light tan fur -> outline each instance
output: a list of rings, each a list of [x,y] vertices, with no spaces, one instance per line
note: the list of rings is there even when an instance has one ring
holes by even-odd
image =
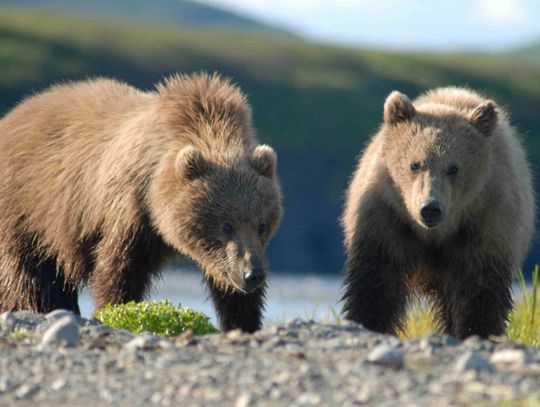
[[[482,220],[483,228],[494,245],[490,249],[510,251],[517,262],[522,262],[533,233],[535,208],[531,177],[521,140],[510,125],[503,109],[498,105],[499,118],[493,135],[481,142],[483,151],[476,155],[471,154],[469,141],[463,137],[457,149],[453,151],[454,157],[470,166],[469,177],[475,177],[475,173],[482,173],[479,188],[466,191],[474,196],[472,202],[464,195],[457,196],[455,205],[464,210],[451,211],[451,218],[441,227],[428,231],[411,218],[411,213],[417,214],[422,193],[413,190],[407,197],[400,194],[405,188],[394,180],[399,179],[409,183],[409,163],[426,158],[430,150],[445,148],[436,137],[439,133],[455,134],[463,129],[465,122],[477,107],[487,100],[467,89],[450,87],[436,89],[421,96],[414,101],[415,108],[422,117],[418,119],[424,129],[423,137],[415,137],[409,134],[407,140],[389,140],[384,127],[375,135],[364,152],[347,193],[346,208],[342,222],[345,229],[345,240],[348,247],[356,230],[356,216],[363,201],[370,195],[375,194],[397,209],[397,213],[413,226],[424,239],[442,240],[470,216],[475,216],[475,222]],[[407,123],[397,130],[402,138],[416,129]],[[426,182],[425,191],[432,185]],[[395,178],[391,178],[391,171],[395,171]],[[431,135],[428,127],[433,124]]]
[[[376,321],[366,322],[361,299],[354,303],[354,287],[364,287],[366,278],[416,281],[412,287],[425,292],[435,289],[440,295],[441,314],[450,333],[460,336],[470,333],[465,316],[458,318],[458,307],[464,306],[485,290],[501,296],[501,314],[505,314],[479,334],[500,330],[500,320],[506,318],[504,309],[511,300],[507,298],[511,275],[518,270],[527,252],[533,232],[535,208],[531,177],[521,140],[509,123],[505,111],[493,102],[468,89],[451,87],[432,90],[412,101],[398,92],[393,92],[385,102],[385,122],[363,153],[347,193],[345,210],[342,219],[348,256],[348,278],[349,290],[345,295],[349,317],[373,325],[374,329],[391,332],[399,325],[405,293],[400,283],[386,289],[390,294],[383,306],[390,315],[389,323]],[[436,227],[425,226],[420,212],[424,204],[430,201],[441,202],[444,209],[442,222]],[[374,264],[388,264],[385,277],[354,277],[369,271],[364,268],[368,258]],[[386,258],[370,257],[374,247]],[[457,175],[449,175],[452,165],[460,169]],[[395,296],[396,306],[391,305],[391,295]],[[415,163],[419,165],[417,171],[410,170]]]
[[[59,271],[73,287],[90,280],[99,307],[105,303],[123,301],[130,290],[128,279],[145,280],[133,264],[133,257],[144,251],[152,259],[141,259],[144,274],[156,272],[157,266],[175,250],[196,260],[214,285],[224,290],[238,291],[234,285],[235,275],[252,266],[252,258],[257,258],[264,267],[264,246],[276,229],[281,213],[279,185],[275,176],[275,155],[270,147],[258,145],[251,126],[251,112],[244,96],[237,87],[215,75],[200,74],[191,76],[175,75],[158,85],[156,91],[144,92],[115,80],[98,79],[60,85],[27,99],[0,121],[0,309],[17,308],[31,305],[14,300],[10,292],[23,292],[26,279],[21,279],[21,265],[29,256],[39,263],[43,259],[53,259]],[[238,224],[243,235],[225,239],[220,228],[224,220]],[[255,230],[263,222],[267,227],[261,237]],[[134,292],[146,288],[147,282],[141,280]],[[111,293],[113,284],[124,287],[115,294]]]

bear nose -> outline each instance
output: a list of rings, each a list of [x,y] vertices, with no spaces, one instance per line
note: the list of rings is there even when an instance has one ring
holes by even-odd
[[[438,201],[430,201],[422,207],[420,212],[423,219],[427,227],[432,227],[437,225],[441,221],[443,211],[442,206]]]
[[[244,280],[247,286],[255,288],[259,286],[261,284],[265,277],[265,273],[263,268],[257,267],[258,268],[253,268],[248,271],[244,274]]]

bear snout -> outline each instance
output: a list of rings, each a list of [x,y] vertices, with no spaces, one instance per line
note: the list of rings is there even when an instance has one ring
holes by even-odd
[[[254,267],[244,273],[244,281],[245,287],[247,291],[252,291],[260,286],[264,282],[265,278],[265,270],[261,267]]]
[[[430,228],[434,227],[440,224],[442,220],[443,216],[443,206],[439,201],[435,200],[430,201],[426,202],[422,205],[420,212],[424,225]]]

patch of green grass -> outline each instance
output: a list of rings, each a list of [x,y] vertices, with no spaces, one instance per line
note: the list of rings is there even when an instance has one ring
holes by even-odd
[[[518,274],[517,278],[520,288],[520,292],[515,301],[515,306],[509,317],[509,321],[507,327],[506,335],[512,342],[524,344],[529,346],[540,347],[540,308],[538,305],[538,297],[540,292],[539,271],[539,267],[536,265],[532,277],[532,287],[528,288],[522,273]],[[430,333],[439,331],[431,306],[428,302],[416,300],[412,305],[407,315],[406,323],[400,335],[403,339],[410,339],[426,335]]]
[[[32,337],[32,334],[29,332],[20,330],[16,330],[16,331],[11,332],[10,336],[12,339],[19,340],[24,340]]]
[[[515,342],[533,346],[540,347],[540,308],[537,300],[540,288],[539,283],[539,267],[536,265],[532,277],[532,288],[528,290],[523,276],[520,272],[518,276],[518,280],[520,287],[520,297],[517,301],[514,309],[510,316],[509,322],[507,330],[507,335],[509,339]]]
[[[402,330],[399,334],[399,336],[405,339],[409,339],[419,337],[434,332],[440,331],[436,321],[433,309],[427,302],[416,298],[410,305],[406,317],[406,321]]]
[[[201,335],[219,332],[209,321],[209,317],[200,312],[195,311],[180,305],[176,306],[166,299],[165,301],[155,302],[147,301],[138,303],[132,302],[115,306],[111,305],[106,306],[95,314],[95,318],[108,325],[114,328],[125,329],[135,333],[148,332],[162,336],[176,336],[189,329],[196,335]]]

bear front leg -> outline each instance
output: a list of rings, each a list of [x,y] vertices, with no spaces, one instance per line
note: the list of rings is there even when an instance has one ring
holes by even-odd
[[[513,305],[511,286],[511,269],[503,264],[505,262],[490,261],[475,269],[467,270],[470,274],[456,274],[446,288],[442,303],[442,313],[445,331],[449,334],[459,339],[463,339],[469,336],[476,335],[486,339],[491,335],[498,336],[504,334],[509,313]]]
[[[56,309],[63,309],[70,310],[79,315],[78,296],[77,286],[70,283],[66,280],[62,270],[58,269],[55,261],[51,259],[42,260],[32,256],[16,256],[5,253],[0,262],[0,312],[7,311],[29,310],[35,312],[46,313]]]
[[[263,286],[250,293],[240,293],[223,290],[215,286],[209,280],[208,284],[209,288],[221,329],[225,331],[236,329],[240,329],[245,332],[251,333],[261,328],[262,324],[262,313],[264,309],[264,304],[266,287]]]
[[[370,330],[395,335],[397,330],[401,328],[407,300],[407,295],[404,276],[405,263],[395,260],[387,247],[366,236],[362,238],[355,237],[350,249],[346,265],[345,290],[342,300],[344,302],[343,311],[345,318],[361,324]]]
[[[140,243],[137,235],[123,241],[119,239],[104,240],[97,245],[95,267],[91,280],[92,292],[95,303],[96,310],[100,310],[107,304],[115,305],[132,301],[141,302],[150,284],[151,276],[153,271],[152,264],[153,253],[148,253]]]

